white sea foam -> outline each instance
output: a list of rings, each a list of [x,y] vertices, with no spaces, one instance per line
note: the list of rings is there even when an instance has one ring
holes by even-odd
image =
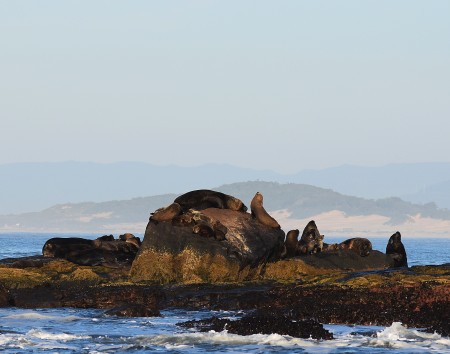
[[[48,320],[64,322],[69,322],[76,321],[82,319],[81,317],[75,316],[60,316],[48,315],[36,312],[25,312],[27,313],[15,314],[3,317],[3,319],[14,320],[23,320],[21,319],[30,320]]]
[[[0,334],[0,350],[3,348],[7,347],[24,348],[34,344],[33,342],[27,339],[24,335],[18,334]]]
[[[65,344],[58,342],[58,338],[55,339],[55,341],[39,341],[40,338],[36,337],[36,338],[31,337],[27,334],[5,334],[0,335],[0,350],[10,349],[14,351],[18,349],[25,350],[28,348],[43,350],[51,350],[60,349],[73,350],[77,350],[77,347],[73,346],[69,346]]]
[[[294,338],[286,335],[272,334],[268,335],[260,334],[256,334],[247,336],[243,336],[229,333],[225,330],[221,332],[210,331],[206,332],[178,333],[169,335],[135,336],[132,340],[141,345],[151,345],[179,347],[189,346],[201,344],[213,344],[236,345],[263,345],[288,347],[293,346],[314,346],[318,341],[310,339],[304,339]]]
[[[376,338],[370,337],[360,334],[355,335],[349,334],[336,336],[335,340],[319,340],[295,338],[286,335],[272,334],[268,335],[260,334],[245,336],[230,333],[226,331],[218,332],[213,331],[201,333],[197,332],[153,335],[149,336],[141,335],[127,339],[135,345],[144,346],[159,346],[168,349],[179,349],[205,345],[246,346],[244,345],[272,346],[288,348],[299,347],[304,348],[311,353],[328,353],[340,348],[353,348],[357,351],[365,351],[373,348],[400,349],[413,352],[429,352],[450,353],[450,339],[444,338],[437,334],[424,333],[414,329],[408,329],[399,323],[393,323],[392,325],[378,332]]]
[[[399,349],[407,349],[417,351],[430,349],[442,352],[450,352],[450,340],[442,337],[436,333],[431,334],[429,333],[421,332],[415,329],[409,329],[401,324],[400,322],[394,322],[390,327],[386,327],[384,330],[377,332],[377,337],[369,340],[368,345],[375,347],[379,347]]]
[[[36,329],[33,329],[27,332],[28,336],[40,339],[49,340],[62,341],[66,341],[84,339],[88,339],[91,337],[89,336],[83,336],[75,335],[64,333],[51,333]]]

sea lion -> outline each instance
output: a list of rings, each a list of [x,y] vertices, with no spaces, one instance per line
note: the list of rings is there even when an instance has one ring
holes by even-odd
[[[127,242],[135,245],[139,248],[141,245],[141,241],[139,237],[137,237],[130,233],[126,233],[119,236],[119,240]]]
[[[211,225],[214,231],[214,236],[216,240],[221,241],[225,240],[226,239],[226,235],[228,231],[228,228],[221,223],[221,222],[217,220],[213,220],[211,223]]]
[[[234,197],[220,192],[209,190],[195,190],[184,194],[176,198],[174,202],[179,204],[183,212],[185,212],[190,209],[201,210],[209,208],[229,209],[235,211],[246,212],[247,208],[242,201]]]
[[[323,245],[323,240],[324,236],[320,234],[318,229],[314,220],[311,220],[306,226],[303,231],[300,241],[298,243],[298,254],[311,254],[316,253],[322,251]]]
[[[170,221],[175,217],[181,214],[182,210],[180,205],[175,202],[170,205],[166,207],[160,208],[153,212],[151,216],[150,215],[150,220],[156,222]]]
[[[401,235],[398,231],[393,234],[390,238],[386,247],[386,254],[392,255],[392,257],[394,260],[394,267],[408,267],[406,251],[403,244],[401,240]]]
[[[323,252],[327,252],[339,250],[339,244],[333,243],[335,244],[331,244],[323,243],[322,253]]]
[[[101,236],[97,238],[97,240],[104,241],[114,241],[114,236],[112,235],[103,235],[105,236]]]
[[[352,250],[358,254],[362,257],[368,256],[372,250],[372,245],[370,241],[368,239],[364,238],[351,238],[339,244],[339,249],[347,249]]]
[[[298,249],[297,251],[298,245],[298,241],[299,231],[300,230],[296,229],[295,230],[291,230],[287,233],[285,243],[286,253],[286,257],[293,257],[297,255]]]
[[[47,257],[64,258],[66,254],[72,251],[85,250],[93,248],[93,241],[87,239],[72,237],[68,238],[52,238],[46,241],[44,245],[42,250],[43,256]]]
[[[192,230],[194,234],[197,234],[203,237],[208,237],[206,238],[214,237],[215,235],[215,233],[212,227],[206,224],[197,224],[193,226]]]
[[[134,243],[117,240],[109,241],[110,237],[103,238],[103,237],[93,240],[71,237],[73,238],[54,238],[50,239],[44,244],[43,251],[43,256],[48,257],[62,258],[77,264],[91,266],[102,265],[112,267],[117,267],[125,265],[131,265],[139,249]]]
[[[269,227],[274,228],[280,228],[280,226],[278,222],[271,216],[266,211],[263,206],[263,197],[261,193],[257,192],[253,198],[250,205],[251,209],[251,213],[254,218],[255,218],[261,223]]]
[[[208,216],[202,212],[194,209],[189,209],[188,211],[172,219],[172,225],[180,227],[192,227],[193,233],[199,234],[203,236],[208,237],[214,236],[215,239],[221,241],[225,239],[225,236],[228,230],[220,221]]]

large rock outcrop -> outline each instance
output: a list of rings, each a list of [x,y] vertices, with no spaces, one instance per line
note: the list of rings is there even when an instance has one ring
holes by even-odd
[[[201,203],[196,211],[191,192],[189,198],[191,208],[179,215],[175,215],[171,220],[162,221],[154,220],[159,218],[151,217],[146,229],[144,240],[131,269],[130,276],[133,281],[146,281],[160,283],[202,283],[233,282],[258,278],[268,261],[279,259],[284,247],[284,232],[280,229],[275,229],[262,224],[242,207],[231,209],[224,203],[215,207],[204,208],[204,190],[202,190],[199,199]],[[226,195],[225,199],[236,200],[236,198]],[[165,210],[155,212],[155,216]],[[243,205],[240,201],[236,204]]]

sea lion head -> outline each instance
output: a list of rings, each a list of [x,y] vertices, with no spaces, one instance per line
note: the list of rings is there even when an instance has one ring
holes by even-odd
[[[227,200],[226,202],[227,208],[231,210],[238,211],[246,212],[248,208],[245,205],[240,199],[233,197],[230,196]]]
[[[208,225],[204,224],[197,224],[193,226],[192,231],[195,234],[197,234],[203,237],[213,237],[215,234],[214,230]]]
[[[367,239],[361,239],[360,245],[359,248],[359,252],[360,256],[365,257],[369,255],[372,250],[372,246],[371,242]]]
[[[310,220],[304,229],[301,238],[301,242],[306,248],[306,252],[309,254],[319,252],[323,249],[323,235],[321,235],[318,229],[314,220]]]
[[[401,235],[399,231],[398,231],[392,235],[389,240],[389,244],[391,244],[392,245],[401,243]]]

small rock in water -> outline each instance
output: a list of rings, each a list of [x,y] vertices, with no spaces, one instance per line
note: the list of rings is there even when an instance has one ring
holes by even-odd
[[[161,315],[158,309],[152,309],[140,304],[127,304],[121,306],[110,309],[105,312],[105,315],[111,316],[126,317],[160,317]]]
[[[325,340],[333,339],[333,334],[324,328],[322,324],[312,319],[306,320],[295,320],[284,314],[276,315],[259,311],[248,315],[238,320],[233,320],[214,317],[208,319],[188,321],[177,325],[188,328],[194,328],[203,332],[212,330],[219,332],[225,329],[230,333],[242,335],[265,334],[270,334],[275,333],[300,338],[327,339]]]

